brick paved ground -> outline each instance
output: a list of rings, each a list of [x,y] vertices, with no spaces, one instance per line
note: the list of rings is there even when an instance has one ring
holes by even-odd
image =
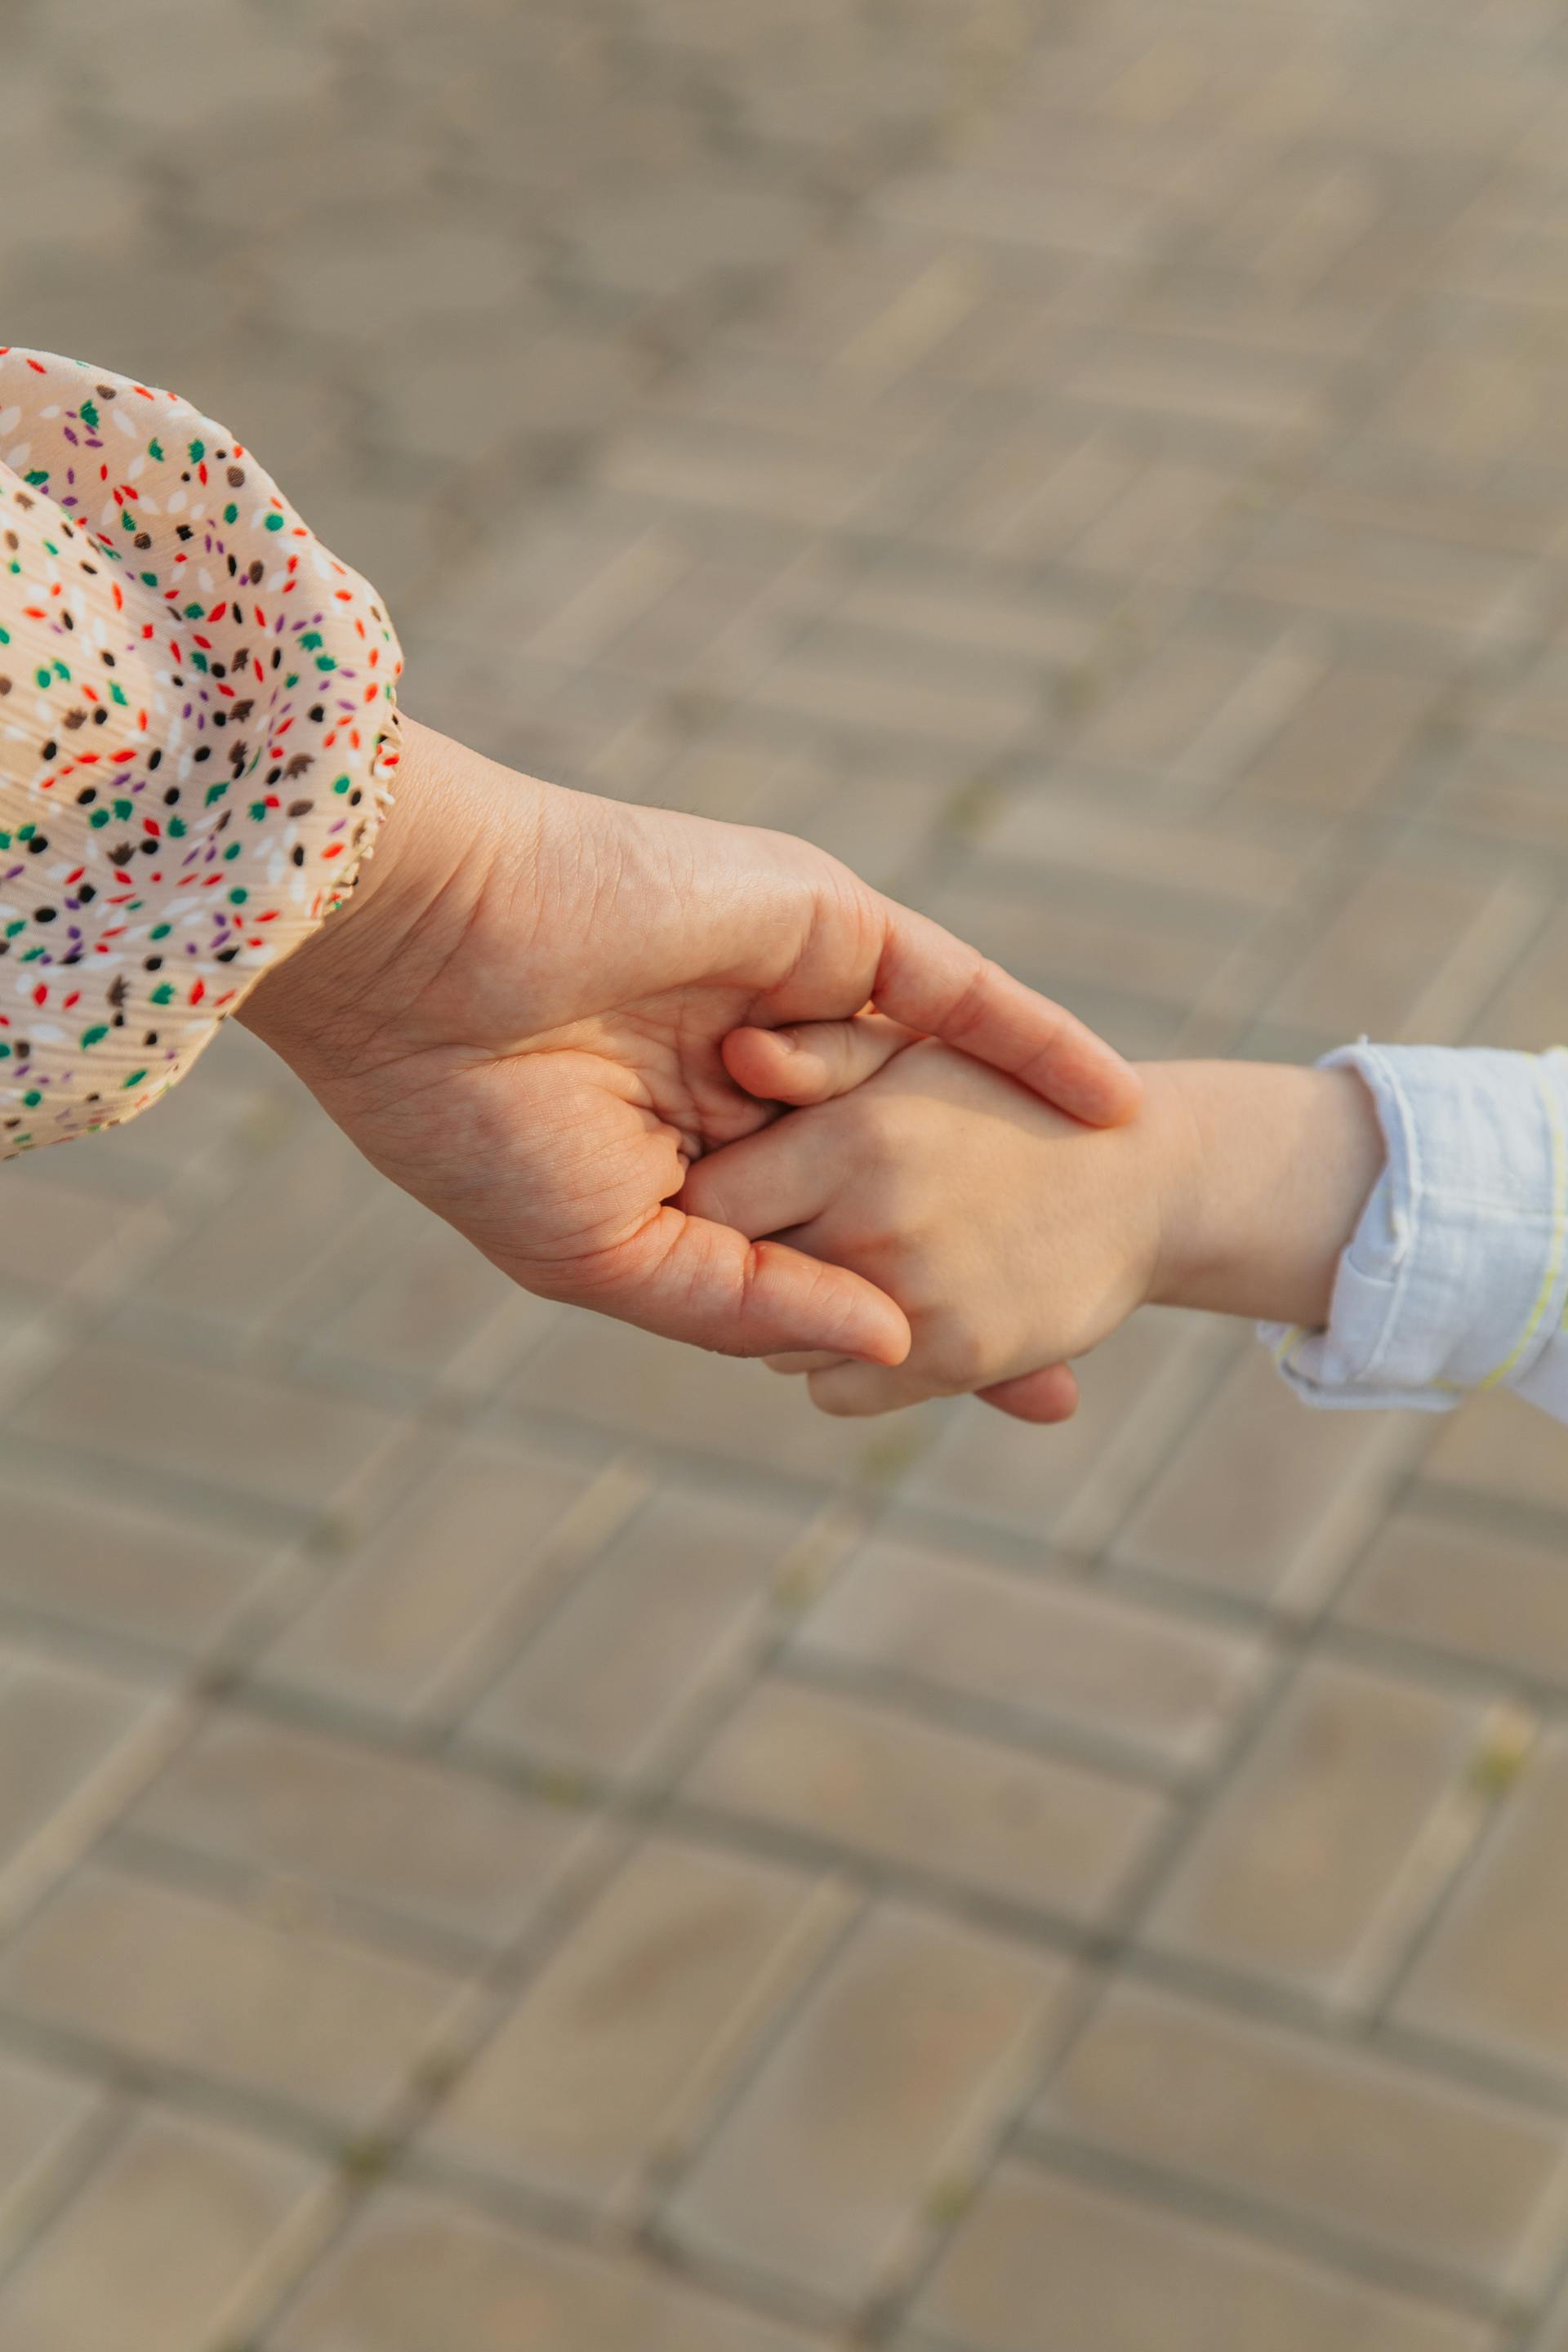
[[[1442,1424],[1300,1415],[1239,1331],[1152,1318],[1090,1366],[1079,1423],[1034,1435],[970,1407],[868,1428],[819,1422],[755,1374],[525,1301],[372,1176],[238,1032],[175,1100],[131,1131],[5,1171],[0,1257],[0,2348],[20,2352],[1565,2352],[1568,2336],[1568,1447],[1500,1402]],[[3,333],[174,382],[242,431],[403,620],[416,712],[565,782],[802,828],[980,939],[1136,1049],[1314,1051],[1352,1031],[1542,1045],[1568,1029],[1568,16],[1558,0],[10,0],[0,36]]]

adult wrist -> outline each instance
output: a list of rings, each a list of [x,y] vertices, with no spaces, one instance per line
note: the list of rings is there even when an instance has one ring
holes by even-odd
[[[395,887],[409,833],[417,826],[425,755],[421,731],[405,720],[403,753],[395,796],[379,826],[372,855],[366,858],[350,893],[289,956],[271,967],[253,987],[234,1016],[308,1077],[312,1045],[324,1047],[334,1018],[360,991],[355,973],[362,961],[370,907]]]
[[[438,974],[470,920],[498,857],[531,859],[544,786],[485,759],[404,717],[403,754],[395,797],[353,893],[289,958],[264,976],[237,1015],[311,1085],[349,1075],[391,1009],[404,1014]],[[534,807],[520,808],[521,793],[533,796]]]

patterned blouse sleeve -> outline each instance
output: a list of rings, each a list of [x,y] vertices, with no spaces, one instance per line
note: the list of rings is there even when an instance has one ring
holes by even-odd
[[[0,347],[0,1158],[125,1120],[174,1085],[257,981],[342,905],[372,846],[397,764],[398,643],[374,590],[322,547],[246,447],[181,398],[68,358]]]

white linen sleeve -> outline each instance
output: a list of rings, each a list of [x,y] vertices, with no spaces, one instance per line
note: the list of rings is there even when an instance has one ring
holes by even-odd
[[[1364,1042],[1325,1057],[1324,1066],[1353,1067],[1373,1094],[1387,1146],[1387,1162],[1339,1267],[1327,1330],[1319,1333],[1266,1325],[1259,1329],[1285,1378],[1305,1401],[1319,1406],[1451,1409],[1474,1391],[1505,1386],[1563,1421],[1568,1413],[1568,1050],[1537,1055],[1494,1050],[1375,1045]]]

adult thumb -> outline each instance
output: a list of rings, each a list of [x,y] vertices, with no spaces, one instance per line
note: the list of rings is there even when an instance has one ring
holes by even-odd
[[[727,1226],[666,1207],[591,1280],[552,1286],[552,1292],[683,1342],[742,1357],[824,1349],[879,1365],[895,1366],[904,1361],[913,1340],[902,1309],[866,1278],[773,1241],[752,1241]]]

